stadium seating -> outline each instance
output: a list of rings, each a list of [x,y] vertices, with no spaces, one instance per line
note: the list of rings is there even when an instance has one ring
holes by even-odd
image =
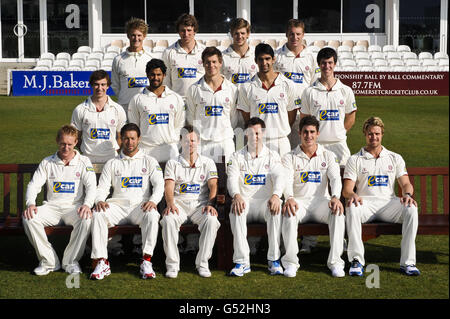
[[[322,40],[317,40],[313,42],[313,45],[318,47],[321,48],[322,48],[327,44],[326,41]]]
[[[351,48],[353,48],[353,47],[355,44],[353,40],[344,40],[342,43],[343,46],[347,46]]]
[[[356,46],[363,46],[366,48],[366,52],[369,46],[369,41],[367,40],[359,40],[356,42]]]
[[[369,53],[378,52],[382,52],[382,50],[381,46],[377,45],[369,45],[369,48],[368,46],[367,50]]]
[[[77,52],[90,54],[91,52],[91,48],[88,46],[80,46],[77,50]]]
[[[328,46],[333,47],[336,51],[340,45],[340,41],[338,40],[329,40],[327,43]]]
[[[353,54],[356,54],[358,52],[366,52],[367,50],[365,46],[359,45],[355,45],[352,49]]]

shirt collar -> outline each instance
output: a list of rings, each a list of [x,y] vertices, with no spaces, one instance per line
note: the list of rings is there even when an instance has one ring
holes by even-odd
[[[80,153],[75,149],[74,148],[75,155],[72,159],[68,164],[70,166],[74,166],[78,164],[80,160]],[[53,155],[52,159],[56,164],[61,165],[66,165],[63,161],[58,155],[58,151]]]
[[[294,154],[307,159],[310,159],[304,152],[301,148],[299,144],[294,150]],[[324,148],[322,145],[318,144],[317,144],[318,146],[316,151],[315,152],[315,156],[312,157],[318,156],[321,156],[324,152]]]
[[[89,110],[93,112],[97,112],[97,111],[96,107],[91,98],[93,96],[89,96],[87,100],[87,107]],[[104,111],[110,108],[111,102],[112,101],[110,97],[111,96],[107,96],[107,102],[106,102],[102,111]]]
[[[263,83],[259,77],[256,73],[253,79],[256,85],[261,88],[265,88],[263,86]],[[278,74],[273,83],[271,87],[278,85],[279,85],[282,80],[282,76],[281,72],[277,72]]]
[[[317,79],[313,85],[314,86],[318,89],[322,91],[328,91],[326,87],[320,82],[320,78],[318,79]],[[335,78],[337,79],[336,84],[332,87],[331,91],[335,91],[340,89],[344,86],[343,85],[339,78]]]
[[[144,153],[140,148],[137,153],[133,156],[131,157],[124,154],[122,150],[121,150],[119,154],[119,158],[123,160],[132,160],[136,159],[143,158],[145,154]]]
[[[191,168],[191,166],[187,160],[181,155],[183,154],[179,154],[178,159],[178,160],[182,165],[183,167],[187,168]],[[202,161],[201,156],[200,154],[196,154],[198,155],[196,160],[194,164],[195,169],[196,168],[201,167]]]
[[[213,91],[213,89],[206,83],[205,76],[203,76],[199,81],[200,86],[202,90],[209,91],[214,93],[218,91]],[[228,84],[226,81],[225,77],[222,75],[221,75],[223,79],[221,86],[221,89],[226,89]]]
[[[242,58],[233,48],[231,44],[226,50],[224,53],[236,58]],[[249,45],[248,49],[243,58],[246,58],[254,56],[254,48],[250,46]]]
[[[365,150],[365,147],[362,147],[359,153],[359,154],[367,159],[374,159],[375,157],[369,152]],[[382,150],[379,155],[379,158],[384,157],[386,157],[388,154],[388,150],[384,147],[382,145]]]
[[[265,157],[265,156],[269,155],[269,148],[263,144],[262,148],[258,155],[258,158]],[[246,160],[250,160],[253,159],[249,151],[248,150],[248,145],[246,145],[245,148],[245,153],[244,155]]]
[[[202,51],[203,49],[200,43],[196,40],[195,41],[195,45],[191,52],[189,53],[186,52],[184,48],[180,45],[180,40],[179,40],[175,42],[175,48],[179,53],[192,54],[196,54]]]
[[[126,51],[129,56],[140,57],[146,52],[145,49],[140,50],[142,51],[136,52],[132,52],[128,51],[128,48]]]

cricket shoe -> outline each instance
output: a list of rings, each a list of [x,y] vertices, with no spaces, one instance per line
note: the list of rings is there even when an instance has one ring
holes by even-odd
[[[142,260],[140,267],[140,273],[142,277],[142,279],[149,279],[157,277],[152,267],[152,263],[151,262],[146,260]]]
[[[407,265],[405,266],[401,266],[400,269],[401,272],[409,276],[419,276],[420,274],[420,272],[418,268],[414,265]]]
[[[91,273],[90,278],[96,280],[101,280],[105,277],[109,276],[111,274],[110,265],[108,260],[102,258],[102,259],[99,260],[96,266],[94,271]]]
[[[68,265],[65,268],[65,272],[69,273],[70,274],[81,274],[82,272],[80,265],[76,262],[76,263]]]
[[[345,277],[345,272],[343,267],[336,266],[331,268],[331,272],[333,277],[342,278],[340,277]]]
[[[353,259],[352,263],[351,261],[351,266],[349,270],[349,275],[352,276],[363,276],[364,268],[360,262],[356,259]]]
[[[297,267],[290,265],[292,266],[287,266],[284,271],[284,276],[289,277],[291,278],[296,277],[297,271]]]
[[[178,274],[178,271],[174,269],[169,269],[171,270],[167,270],[165,276],[168,278],[174,279],[177,278]]]
[[[241,277],[245,274],[250,272],[251,270],[250,265],[242,264],[237,263],[234,268],[230,271],[230,275],[232,276],[236,276]]]
[[[204,278],[208,278],[211,277],[211,273],[209,269],[205,267],[200,267],[198,268],[197,268],[199,275]]]
[[[34,271],[35,275],[42,276],[49,274],[51,272],[57,271],[61,268],[59,264],[57,264],[54,268],[48,267],[41,265],[40,265],[34,269]]]
[[[282,275],[284,271],[278,260],[274,261],[270,261],[269,259],[268,264],[268,269],[270,273],[270,275]]]

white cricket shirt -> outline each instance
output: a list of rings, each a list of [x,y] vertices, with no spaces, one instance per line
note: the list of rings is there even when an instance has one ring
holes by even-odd
[[[368,152],[363,148],[357,153],[351,156],[347,162],[344,173],[344,179],[349,179],[356,182],[356,193],[362,198],[366,197],[370,198],[389,199],[395,197],[395,188],[396,179],[404,175],[408,175],[406,168],[405,163],[401,155],[390,151],[383,147],[383,148],[378,158],[373,157],[373,155]]]
[[[130,123],[135,123],[140,127],[141,133],[141,139],[140,144],[143,148],[152,147],[167,143],[168,144],[179,142],[180,132],[185,123],[185,108],[183,99],[177,93],[165,86],[165,90],[159,97],[148,89],[146,88],[141,92],[135,95],[130,101],[128,109],[128,119]]]
[[[279,72],[273,84],[269,89],[265,88],[258,75],[255,75],[250,82],[245,84],[239,88],[238,109],[251,114],[250,117],[258,117],[265,121],[266,127],[265,138],[277,138],[286,137],[290,134],[291,130],[288,117],[288,111],[292,111],[299,108],[295,103],[296,94],[295,93],[296,89],[294,83]]]
[[[91,162],[88,157],[81,155],[78,151],[74,150],[76,153],[73,159],[66,166],[56,153],[43,159],[39,165],[27,187],[26,196],[26,206],[36,205],[36,198],[44,184],[47,184],[47,196],[45,203],[51,204],[63,208],[85,205],[92,207],[94,203],[96,187],[96,177]]]
[[[116,151],[119,147],[116,138],[121,129],[126,122],[126,115],[123,107],[116,103],[108,96],[107,102],[101,112],[97,112],[96,107],[90,97],[76,107],[72,114],[71,123],[76,129],[82,133],[81,137],[82,143],[80,148],[83,154],[89,156],[107,157],[112,158],[116,155]]]
[[[209,197],[209,192],[208,181],[213,178],[218,178],[218,174],[216,166],[213,160],[203,155],[199,155],[192,168],[188,162],[181,154],[174,159],[169,160],[166,164],[165,168],[164,177],[165,180],[173,180],[175,183],[174,196],[175,200],[186,200],[202,202],[208,201]]]
[[[254,47],[249,47],[243,58],[237,53],[233,49],[231,44],[229,47],[222,52],[223,57],[222,74],[230,81],[235,85],[239,86],[243,83],[249,82],[258,71],[258,67],[255,61]]]
[[[234,152],[227,164],[227,188],[231,198],[238,194],[247,199],[255,199],[268,200],[274,193],[281,198],[286,181],[283,168],[281,162],[280,156],[265,146],[264,145],[260,153],[256,158],[252,158],[248,150],[247,145],[241,150]]]
[[[191,52],[187,53],[181,46],[177,40],[175,43],[170,46],[163,52],[162,59],[167,67],[166,76],[163,82],[173,90],[185,98],[188,88],[202,77],[205,73],[201,57],[202,53],[206,46],[197,41],[195,46]]]
[[[125,156],[122,151],[118,156],[110,160],[104,165],[97,189],[95,204],[101,201],[112,202],[128,209],[134,209],[135,206],[147,201],[151,201],[158,205],[163,196],[164,188],[163,172],[157,161],[152,157],[139,150],[133,157]],[[112,185],[113,191],[111,198],[107,199]],[[152,186],[152,192],[149,191]]]
[[[217,91],[214,92],[210,86],[206,82],[204,76],[201,79],[190,87],[187,93],[186,99],[187,111],[187,122],[195,127],[199,130],[201,139],[207,141],[219,142],[234,137],[233,127],[235,127],[237,119],[236,114],[236,104],[238,91],[236,86],[223,77],[223,82]]]
[[[319,144],[314,156],[310,158],[304,153],[300,146],[298,146],[290,152],[282,157],[282,161],[283,165],[286,170],[286,182],[285,197],[286,199],[292,196],[296,198],[302,198],[309,199],[315,197],[325,197],[329,199],[330,195],[328,189],[328,184],[330,184],[331,191],[331,195],[335,195],[338,198],[340,198],[342,188],[342,184],[340,174],[340,168],[333,153],[327,150]]]
[[[319,120],[320,124],[319,128],[320,134],[318,140],[319,143],[332,143],[346,141],[346,131],[344,125],[345,116],[357,110],[357,107],[354,94],[351,87],[344,85],[339,79],[329,92],[324,85],[318,79],[309,87],[304,90],[301,100],[301,113],[314,116]]]
[[[144,88],[149,85],[148,79],[146,73],[146,64],[153,58],[149,52],[145,50],[138,52],[130,52],[126,50],[114,58],[112,66],[111,77],[111,87],[114,91],[118,99],[118,103],[122,105],[127,105],[132,97]]]

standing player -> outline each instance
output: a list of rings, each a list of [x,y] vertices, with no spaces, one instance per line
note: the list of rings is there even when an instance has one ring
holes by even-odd
[[[366,146],[350,157],[345,168],[344,177],[343,196],[347,199],[346,222],[348,237],[348,258],[351,263],[349,274],[353,276],[362,276],[364,269],[364,246],[361,236],[361,224],[378,220],[384,222],[402,223],[402,232],[400,270],[407,275],[417,276],[421,274],[416,265],[416,252],[415,241],[418,225],[418,216],[417,203],[412,197],[414,189],[410,182],[403,158],[399,155],[386,149],[382,144],[382,139],[384,135],[384,124],[379,117],[371,117],[363,124],[363,130],[366,140]],[[395,185],[397,179],[403,195],[399,199],[395,194]],[[353,191],[356,185],[356,192]]]
[[[196,19],[193,15],[183,14],[176,20],[176,29],[179,34],[180,39],[166,49],[163,53],[162,59],[167,67],[167,76],[165,79],[165,83],[173,90],[179,94],[185,99],[188,88],[202,77],[204,73],[204,69],[202,63],[201,54],[205,47],[203,44],[195,40],[195,36],[198,31],[198,23]]]
[[[198,273],[202,277],[211,277],[208,262],[211,256],[217,232],[220,226],[214,206],[217,193],[217,183],[218,175],[216,166],[213,160],[198,153],[199,135],[192,126],[185,126],[182,130],[182,151],[179,156],[167,162],[164,175],[165,181],[165,197],[167,206],[165,210],[161,221],[164,249],[166,256],[166,276],[170,278],[176,278],[180,268],[180,258],[177,246],[180,226],[189,220],[198,225],[200,233],[199,248],[195,262]]]
[[[232,200],[231,210],[229,215],[233,238],[233,261],[235,265],[229,274],[235,276],[242,276],[251,271],[250,264],[250,250],[247,238],[247,222],[266,222],[269,246],[267,255],[269,272],[273,275],[284,273],[279,261],[280,256],[281,226],[282,219],[281,212],[281,196],[285,187],[283,169],[279,155],[265,146],[263,142],[265,125],[264,121],[257,117],[253,117],[247,123],[246,135],[249,143],[242,149],[232,155],[227,167],[227,188]]]
[[[226,163],[235,149],[235,145],[233,140],[234,134],[233,129],[236,125],[236,112],[237,88],[220,73],[223,61],[221,52],[215,47],[207,47],[202,54],[202,59],[205,70],[205,75],[197,82],[189,88],[186,101],[187,107],[187,123],[199,129],[201,142],[201,153],[206,156],[210,157],[217,163],[222,160],[224,154]]]
[[[23,224],[25,232],[36,252],[39,262],[39,266],[33,270],[36,275],[46,275],[53,271],[59,270],[61,265],[57,255],[49,241],[45,232],[45,227],[57,225],[62,221],[64,224],[73,226],[69,242],[64,252],[62,267],[67,273],[82,273],[78,262],[83,255],[86,242],[90,232],[92,214],[90,208],[94,203],[96,183],[95,175],[90,159],[80,154],[74,149],[77,143],[78,133],[72,125],[65,125],[58,130],[56,141],[58,145],[58,151],[53,155],[45,158],[39,165],[27,187],[26,198],[27,207],[23,214]],[[36,198],[44,184],[47,184],[47,199],[42,206],[36,206]]]
[[[122,107],[111,99],[106,93],[111,83],[110,77],[106,71],[102,70],[98,70],[91,73],[89,83],[93,90],[93,94],[75,108],[72,114],[71,124],[78,130],[80,147],[83,155],[88,156],[93,164],[103,164],[108,160],[116,156],[119,148],[120,140],[120,130],[126,122],[126,115]]]
[[[268,147],[273,149],[282,156],[291,150],[289,141],[287,137],[291,131],[291,127],[295,120],[298,108],[295,104],[295,93],[296,89],[294,83],[288,79],[283,74],[274,71],[273,66],[276,61],[272,47],[268,44],[260,43],[255,47],[255,60],[259,67],[259,71],[250,82],[242,86],[239,90],[238,109],[241,110],[243,117],[246,122],[252,117],[260,117],[266,124],[266,143]]]
[[[116,225],[128,223],[139,225],[142,235],[143,255],[140,267],[140,273],[143,279],[154,278],[155,274],[152,267],[151,259],[157,238],[159,215],[157,211],[157,205],[162,198],[164,186],[162,170],[155,159],[143,153],[138,146],[140,138],[140,130],[134,123],[128,123],[121,129],[122,149],[119,155],[105,164],[98,185],[92,224],[92,250],[91,257],[96,265],[95,269],[91,275],[91,279],[100,280],[111,273],[108,257],[107,244],[108,228]],[[113,186],[113,192],[111,198],[107,199],[110,191]]]
[[[306,88],[312,84],[318,72],[318,67],[313,55],[306,50],[303,41],[305,26],[302,21],[295,19],[291,19],[287,22],[286,31],[287,43],[277,50],[275,54],[276,59],[274,66],[274,70],[281,72],[295,83],[296,89],[296,104],[300,106],[301,97],[304,90]],[[298,114],[289,138],[292,150],[300,143],[299,137],[299,133],[297,130],[299,126],[300,117]]]
[[[185,108],[183,100],[178,94],[163,84],[166,74],[166,67],[163,61],[158,59],[153,59],[146,64],[146,73],[149,80],[149,85],[141,92],[132,97],[129,105],[128,118],[130,123],[134,123],[138,125],[142,133],[140,144],[140,148],[144,150],[150,155],[160,162],[165,162],[178,155],[178,145],[181,129],[185,123]]]
[[[341,256],[343,252],[343,242],[345,230],[344,208],[340,200],[342,186],[339,167],[334,154],[316,143],[319,136],[319,122],[314,116],[307,116],[301,119],[299,129],[301,137],[301,144],[281,159],[286,170],[287,186],[284,193],[286,200],[283,211],[282,235],[286,252],[281,260],[285,269],[284,275],[288,277],[295,277],[299,264],[297,255],[298,251],[298,224],[310,221],[329,224],[330,249],[327,264],[334,277],[345,277],[344,267],[345,263]],[[330,185],[331,197],[328,189]]]
[[[148,26],[143,19],[131,18],[126,24],[126,31],[130,44],[126,51],[123,52],[114,58],[112,66],[112,71],[111,76],[112,84],[111,86],[115,93],[118,99],[118,103],[123,107],[127,114],[128,105],[131,98],[143,88],[148,85],[145,69],[147,62],[151,60],[152,56],[144,49],[143,44],[148,31]]]
[[[317,56],[317,61],[320,68],[320,79],[317,79],[311,86],[304,90],[301,101],[301,108],[300,112],[301,116],[312,115],[316,117],[320,123],[320,134],[318,141],[324,148],[334,153],[341,168],[343,168],[351,154],[346,142],[347,136],[347,132],[351,129],[355,122],[357,108],[354,94],[351,88],[343,84],[339,79],[334,77],[334,70],[337,60],[337,54],[335,50],[327,47],[320,50]],[[311,252],[311,248],[315,246],[317,241],[315,236],[304,236],[302,240],[302,245],[301,252],[306,253]]]

